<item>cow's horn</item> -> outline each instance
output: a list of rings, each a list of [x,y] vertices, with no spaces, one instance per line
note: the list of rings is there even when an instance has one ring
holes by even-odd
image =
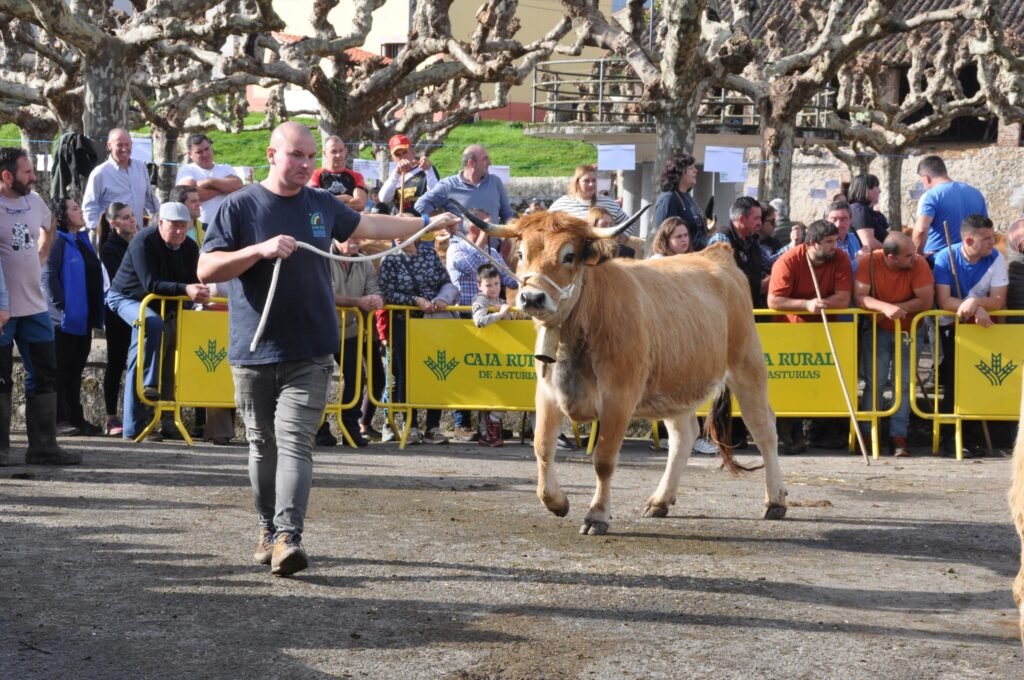
[[[613,238],[617,236],[633,225],[648,208],[652,207],[652,204],[647,204],[625,221],[619,224],[610,227],[602,228],[593,228],[593,234],[599,238]]]
[[[483,231],[492,236],[503,238],[513,237],[518,235],[517,231],[514,227],[505,225],[494,225],[474,215],[465,209],[459,202],[454,199],[449,199],[448,203],[457,209],[462,215],[466,219]]]

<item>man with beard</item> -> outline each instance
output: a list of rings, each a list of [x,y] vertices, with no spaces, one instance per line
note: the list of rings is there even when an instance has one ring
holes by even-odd
[[[932,308],[934,297],[934,279],[925,259],[919,256],[911,238],[899,232],[891,232],[883,243],[882,248],[861,256],[856,275],[854,294],[856,306],[878,313],[874,347],[871,342],[870,327],[863,332],[860,345],[865,384],[860,406],[860,410],[884,410],[880,394],[874,394],[873,386],[878,390],[892,378],[897,347],[901,355],[900,385],[902,397],[899,408],[890,421],[889,433],[891,454],[897,458],[911,455],[907,446],[911,402],[910,385],[910,328],[914,315]],[[901,325],[899,334],[894,330],[897,319]],[[875,371],[871,371],[872,355],[875,360]]]
[[[0,229],[0,264],[3,274],[0,278],[0,466],[8,463],[10,423],[12,403],[13,343],[17,343],[25,370],[25,414],[28,437],[26,464],[68,465],[81,463],[81,455],[58,447],[56,436],[56,413],[57,409],[55,336],[41,282],[41,268],[38,244],[42,234],[53,228],[51,212],[38,194],[31,190],[37,177],[26,151],[16,147],[2,147],[0,151]]]
[[[764,295],[769,277],[764,275],[759,235],[762,221],[762,210],[760,204],[753,198],[744,196],[736,199],[730,210],[730,222],[708,239],[708,246],[721,242],[731,244],[736,265],[744,272],[749,284],[754,308],[764,308]]]
[[[852,267],[846,252],[837,248],[839,229],[831,221],[819,220],[808,225],[805,242],[789,250],[777,261],[772,270],[767,299],[768,307],[777,311],[818,313],[823,309],[841,309],[849,307],[852,290]],[[780,437],[783,443],[783,453],[789,455],[803,452],[807,446],[797,420],[779,418]],[[819,421],[815,421],[810,429],[813,440],[810,445],[819,448],[844,448],[848,439]],[[789,322],[799,323],[817,321],[817,316],[791,315],[786,317]],[[822,298],[817,296],[808,258],[813,265]]]

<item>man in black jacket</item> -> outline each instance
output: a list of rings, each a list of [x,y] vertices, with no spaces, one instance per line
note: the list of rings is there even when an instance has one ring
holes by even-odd
[[[192,223],[188,208],[182,203],[166,203],[161,206],[158,226],[144,229],[130,242],[127,252],[107,295],[107,306],[133,327],[128,359],[124,400],[123,437],[133,439],[146,427],[146,412],[136,389],[136,372],[138,368],[138,339],[141,302],[150,293],[171,296],[187,295],[193,302],[202,303],[209,299],[209,288],[198,281],[197,268],[199,253],[197,243],[185,237]],[[145,332],[143,352],[143,396],[149,401],[158,401],[159,352],[165,321],[154,308],[145,309]]]

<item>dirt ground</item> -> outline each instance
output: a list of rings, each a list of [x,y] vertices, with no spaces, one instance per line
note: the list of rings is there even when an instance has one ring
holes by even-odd
[[[679,502],[666,519],[642,519],[639,510],[660,476],[666,455],[629,441],[614,479],[612,533],[595,538],[576,534],[594,485],[592,467],[583,453],[559,454],[558,473],[572,503],[568,518],[550,516],[534,495],[535,466],[531,449],[517,445],[491,450],[468,445],[398,448],[376,443],[364,451],[317,449],[313,496],[304,541],[311,556],[311,569],[284,580],[249,562],[256,534],[242,446],[189,448],[178,442],[134,446],[103,438],[66,440],[87,452],[85,466],[67,469],[16,466],[0,469],[0,563],[6,581],[0,595],[0,676],[7,678],[539,678],[1022,678],[1024,670],[1010,588],[1020,555],[1005,499],[1010,469],[1008,458],[957,463],[927,456],[865,464],[857,456],[820,452],[782,459],[791,505],[787,520],[762,521],[763,473],[733,479],[708,458],[691,459],[682,481]]]

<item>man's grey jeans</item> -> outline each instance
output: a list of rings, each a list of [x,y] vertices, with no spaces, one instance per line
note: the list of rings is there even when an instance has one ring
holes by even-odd
[[[335,368],[332,355],[324,355],[310,359],[249,366],[232,366],[236,403],[244,421],[249,448],[249,474],[260,527],[302,534],[311,486],[314,437],[327,399],[329,382]]]

